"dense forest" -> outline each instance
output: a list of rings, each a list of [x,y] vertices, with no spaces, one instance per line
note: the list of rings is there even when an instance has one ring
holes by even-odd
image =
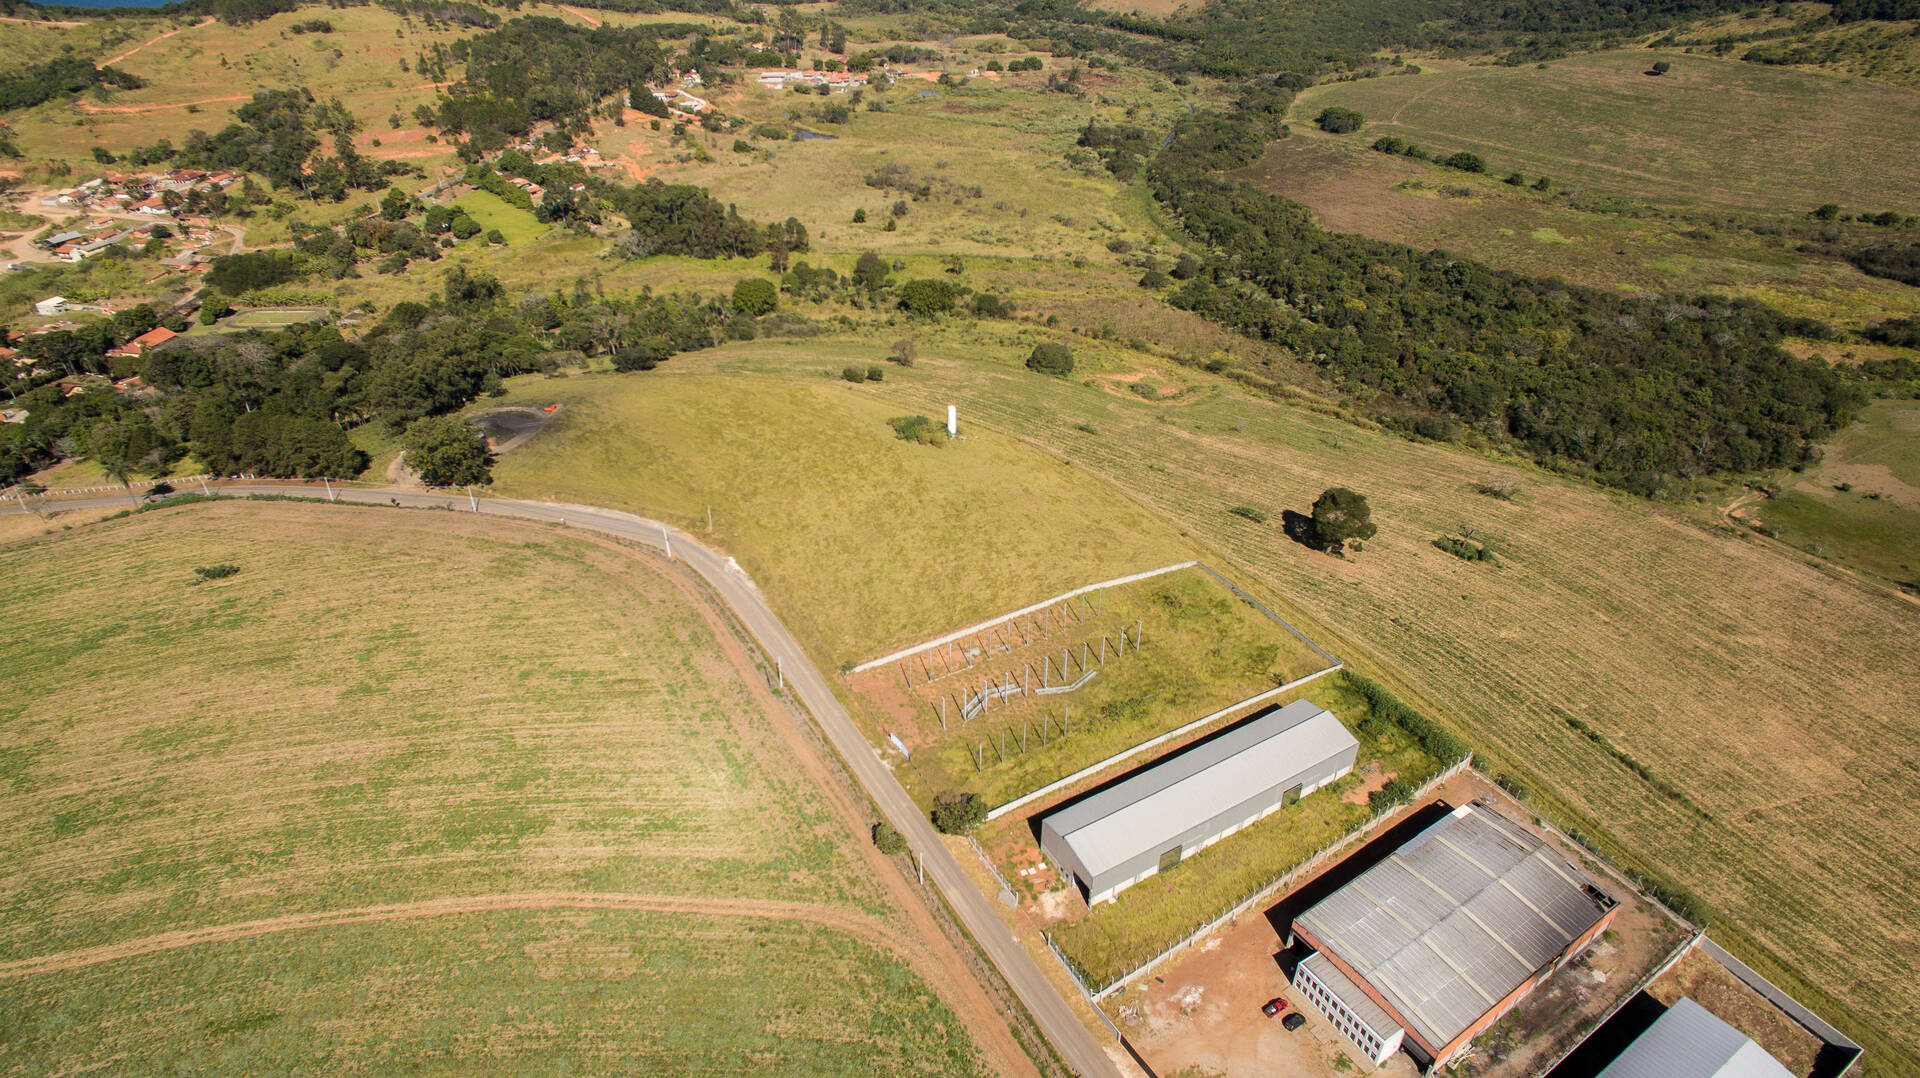
[[[465,74],[442,98],[437,115],[441,129],[465,137],[469,155],[497,150],[527,135],[537,123],[554,123],[563,129],[584,123],[603,98],[635,88],[645,93],[647,84],[663,75],[665,56],[652,30],[609,26],[585,28],[541,15],[511,20],[499,28],[453,44],[452,55],[466,64]]]
[[[1321,366],[1389,423],[1435,439],[1459,437],[1468,427],[1496,440],[1516,442],[1546,463],[1589,473],[1607,483],[1650,494],[1674,478],[1778,466],[1807,456],[1814,443],[1848,420],[1862,395],[1824,364],[1794,359],[1777,346],[1783,333],[1830,337],[1824,325],[1790,319],[1758,303],[1713,297],[1633,297],[1500,271],[1469,260],[1319,229],[1303,206],[1218,174],[1258,159],[1279,131],[1287,94],[1269,88],[1248,93],[1227,114],[1196,114],[1181,120],[1143,169],[1155,197],[1211,256],[1187,271],[1169,301],[1250,335],[1278,342]],[[1120,176],[1139,171],[1151,140],[1139,129],[1089,126],[1080,137]]]
[[[66,94],[76,94],[97,86],[107,86],[123,89],[137,89],[144,85],[141,79],[111,66],[100,68],[88,61],[74,56],[62,56],[40,65],[29,67],[15,74],[0,76],[0,110],[32,107]]]

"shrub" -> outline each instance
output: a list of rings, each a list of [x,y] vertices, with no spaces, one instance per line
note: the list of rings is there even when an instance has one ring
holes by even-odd
[[[1362,723],[1363,732],[1374,722],[1389,723],[1407,732],[1428,755],[1444,763],[1450,763],[1470,754],[1471,748],[1458,737],[1406,705],[1387,689],[1371,679],[1350,670],[1343,670],[1343,676],[1349,686],[1366,699],[1371,713],[1367,722]]]
[[[1434,546],[1462,560],[1473,562],[1493,563],[1496,559],[1493,553],[1487,546],[1462,538],[1444,536],[1433,541]]]
[[[888,422],[899,439],[926,445],[940,446],[946,442],[946,433],[944,428],[938,421],[923,415],[893,417]]]
[[[881,821],[874,824],[872,830],[872,840],[881,853],[892,856],[907,852],[908,844],[902,835],[888,823]]]
[[[1035,347],[1026,362],[1026,366],[1032,370],[1048,374],[1063,376],[1070,374],[1074,366],[1074,361],[1071,350],[1065,344],[1046,342]]]
[[[878,365],[871,365],[867,367],[866,380],[870,382],[879,382],[884,380],[885,374],[884,368]]]
[[[956,835],[967,834],[985,820],[988,806],[975,794],[970,792],[956,792],[942,795],[936,799],[931,818],[936,829],[945,834]]]
[[[853,223],[865,223],[867,220],[867,214],[864,208],[859,208],[853,213],[852,220]]]
[[[1315,118],[1315,123],[1324,131],[1335,134],[1344,134],[1360,130],[1364,123],[1363,115],[1355,110],[1334,106],[1323,109]]]
[[[751,277],[737,281],[732,294],[732,305],[737,312],[753,317],[757,317],[773,312],[777,306],[777,290],[772,282],[763,278]]]
[[[866,380],[867,368],[856,365],[849,365],[843,368],[842,375],[843,379],[851,383],[861,383]]]
[[[733,152],[740,153],[752,153],[754,148],[750,142],[742,138],[736,138],[732,145]]]
[[[1231,514],[1245,518],[1256,523],[1264,523],[1268,521],[1268,514],[1261,510],[1253,507],[1243,505],[1231,506],[1227,511]]]
[[[951,282],[941,279],[915,279],[902,284],[899,289],[899,306],[914,316],[928,317],[949,312],[953,309],[959,296],[959,289]]]
[[[238,566],[230,564],[215,564],[217,565],[197,567],[194,571],[196,577],[195,584],[199,583],[229,577],[241,572]]]
[[[1485,160],[1478,155],[1470,152],[1462,151],[1448,156],[1441,162],[1445,167],[1473,173],[1484,173],[1486,169]]]

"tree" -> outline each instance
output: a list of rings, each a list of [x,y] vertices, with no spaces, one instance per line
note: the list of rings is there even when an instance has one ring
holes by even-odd
[[[203,294],[197,320],[203,325],[211,325],[232,311],[226,298],[218,292],[208,291]]]
[[[1664,60],[1653,63],[1649,70],[1649,74],[1656,76],[1661,76],[1667,73],[1671,68],[1670,62]]]
[[[886,821],[874,823],[872,830],[872,838],[875,845],[882,854],[892,856],[907,852],[908,844],[902,835]]]
[[[1811,212],[1811,216],[1819,220],[1830,221],[1838,219],[1842,208],[1836,203],[1824,203]]]
[[[1484,173],[1486,169],[1485,160],[1478,155],[1470,152],[1462,151],[1450,155],[1441,162],[1444,166],[1458,170],[1476,173]]]
[[[768,314],[777,308],[777,291],[773,283],[763,278],[752,277],[742,279],[736,283],[732,295],[732,305],[737,312],[754,317]]]
[[[490,459],[480,431],[471,423],[456,415],[420,418],[408,427],[402,439],[406,465],[426,483],[435,486],[454,486],[488,482],[490,478]]]
[[[987,810],[986,804],[976,794],[969,792],[955,792],[942,795],[936,799],[931,818],[937,830],[945,834],[956,835],[966,834],[985,821]]]
[[[854,213],[852,219],[852,223],[865,223],[867,219],[866,209],[862,208],[858,208]]]
[[[406,217],[411,206],[411,199],[397,187],[390,187],[382,200],[380,213],[382,218],[389,221],[399,221]]]
[[[1332,106],[1322,110],[1315,118],[1315,123],[1324,131],[1335,134],[1344,134],[1360,130],[1364,123],[1363,115],[1355,110],[1336,106]]]
[[[1069,374],[1073,370],[1074,360],[1070,348],[1062,343],[1049,342],[1036,345],[1025,364],[1029,369],[1043,373],[1062,376]]]
[[[878,290],[886,285],[890,269],[887,262],[875,252],[869,251],[862,254],[857,260],[852,276],[855,281],[869,290]]]
[[[1343,556],[1345,544],[1370,539],[1377,533],[1377,527],[1371,520],[1370,507],[1364,495],[1343,487],[1334,487],[1326,490],[1314,503],[1311,516],[1315,541],[1319,548],[1337,556]]]
[[[958,289],[951,282],[941,279],[916,279],[906,282],[899,290],[899,302],[901,307],[917,317],[928,317],[952,311],[958,296]]]

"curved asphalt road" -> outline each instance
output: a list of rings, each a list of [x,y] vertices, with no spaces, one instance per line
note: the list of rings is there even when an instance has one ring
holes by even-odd
[[[974,940],[1007,980],[1069,1067],[1087,1078],[1121,1078],[1117,1068],[999,918],[988,899],[976,888],[928,821],[861,734],[821,674],[772,611],[749,578],[731,559],[706,547],[678,529],[628,513],[596,507],[493,498],[478,499],[432,492],[338,487],[331,492],[338,501],[452,509],[582,527],[667,550],[708,581],[769,656],[777,660],[786,678],[884,816],[905,838]],[[216,492],[231,495],[321,495],[325,491],[310,486],[223,482]],[[119,504],[126,499],[117,497],[45,503],[47,509]]]

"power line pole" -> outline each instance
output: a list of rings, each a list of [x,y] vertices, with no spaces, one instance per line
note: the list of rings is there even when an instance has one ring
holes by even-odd
[[[669,532],[666,525],[662,524],[661,527],[664,547],[666,556],[669,560],[673,559],[670,536]]]

